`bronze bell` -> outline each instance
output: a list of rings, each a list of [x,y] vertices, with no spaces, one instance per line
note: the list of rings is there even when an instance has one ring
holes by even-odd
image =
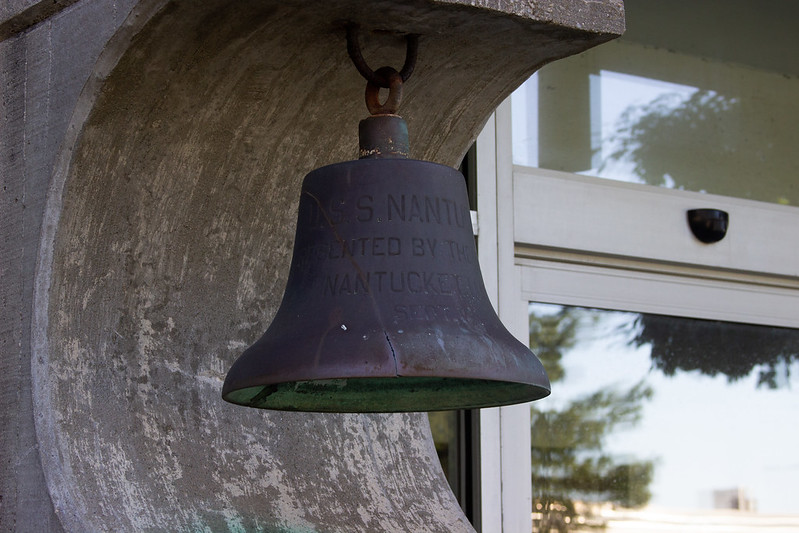
[[[540,399],[550,393],[550,385],[540,360],[505,329],[489,302],[479,269],[464,176],[450,167],[408,158],[408,131],[403,119],[393,114],[379,113],[360,122],[361,159],[322,167],[307,174],[302,185],[293,255],[287,286],[280,307],[267,332],[241,355],[229,371],[223,387],[223,398],[232,403],[267,409],[331,412],[382,412],[427,411],[504,405]]]
[[[539,359],[504,328],[489,302],[479,270],[464,177],[451,167],[399,157],[382,159],[374,147],[381,143],[362,138],[362,151],[372,156],[322,167],[307,174],[302,186],[293,256],[287,287],[280,307],[268,331],[235,362],[224,381],[224,400],[253,407],[287,410],[351,412],[424,411],[504,405],[542,398],[550,393],[549,382]],[[364,122],[388,122],[395,141],[405,122],[397,116],[371,117]]]

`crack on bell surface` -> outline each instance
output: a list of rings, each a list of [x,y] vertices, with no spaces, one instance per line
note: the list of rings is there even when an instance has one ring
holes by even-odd
[[[387,330],[383,330],[387,342],[391,351],[393,362],[394,360],[395,374],[398,378],[399,377],[397,357],[392,343]],[[382,326],[382,319],[381,324]]]

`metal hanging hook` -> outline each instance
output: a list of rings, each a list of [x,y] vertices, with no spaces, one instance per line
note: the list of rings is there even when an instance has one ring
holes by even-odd
[[[381,88],[390,88],[391,84],[391,80],[385,74],[381,74],[380,69],[376,72],[369,67],[363,57],[361,51],[358,32],[359,28],[357,24],[352,23],[347,25],[347,47],[349,55],[353,63],[359,72],[368,82]],[[405,62],[402,68],[398,73],[402,82],[407,81],[413,72],[416,64],[419,34],[408,34],[406,37],[406,57]]]
[[[381,104],[379,100],[379,92],[381,87],[368,80],[365,94],[365,98],[367,107],[371,115],[376,115],[397,114],[402,98],[402,79],[400,74],[394,69],[390,67],[381,67],[375,73],[376,76],[385,78],[389,80],[389,93],[385,103]]]

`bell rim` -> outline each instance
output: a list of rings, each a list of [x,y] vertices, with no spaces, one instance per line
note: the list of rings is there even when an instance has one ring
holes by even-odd
[[[262,409],[299,412],[350,413],[421,412],[461,409],[476,409],[511,405],[539,400],[551,395],[551,386],[545,374],[541,383],[520,382],[468,377],[414,376],[331,378],[325,379],[289,381],[273,384],[252,386],[229,390],[223,393],[223,398],[227,403]]]

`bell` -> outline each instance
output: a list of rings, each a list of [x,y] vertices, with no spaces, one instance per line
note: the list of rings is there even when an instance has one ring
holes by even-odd
[[[302,186],[293,256],[285,295],[272,323],[264,335],[241,355],[227,374],[222,397],[232,403],[267,409],[329,412],[387,412],[426,411],[497,406],[540,399],[550,393],[550,385],[540,360],[505,329],[489,302],[480,274],[464,177],[451,167],[407,158],[408,136],[404,120],[397,115],[378,115],[360,122],[361,159],[318,168],[307,175]]]

